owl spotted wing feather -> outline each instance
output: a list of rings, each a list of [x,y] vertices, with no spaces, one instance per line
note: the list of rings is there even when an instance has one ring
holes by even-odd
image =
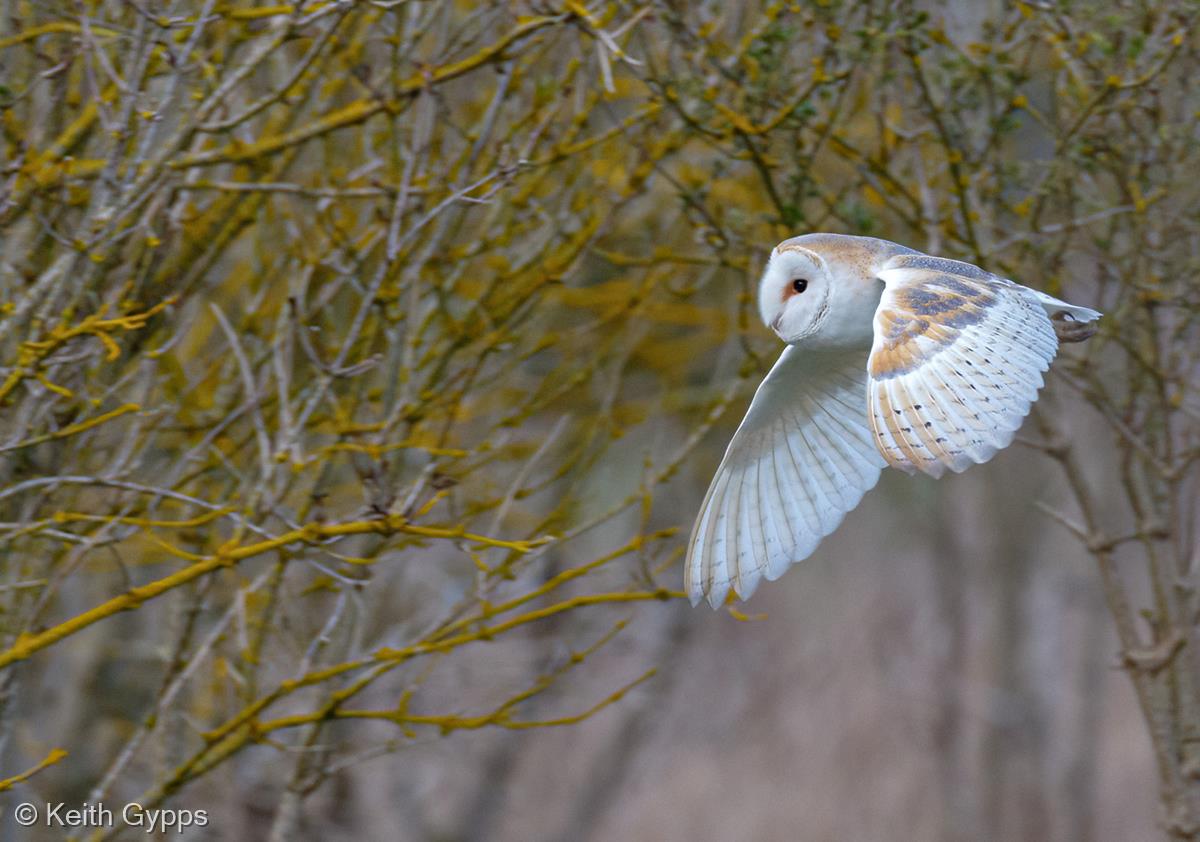
[[[878,274],[886,286],[874,319],[874,341],[869,360],[868,416],[877,447],[888,463],[911,473],[920,470],[937,477],[947,468],[960,473],[972,464],[985,462],[1010,442],[1043,385],[1043,375],[1056,353],[1059,341],[1047,310],[1052,302],[1094,317],[1099,315],[1038,294],[965,263],[922,255],[902,255],[892,258]]]
[[[760,386],[711,483],[691,535],[685,567],[685,587],[694,605],[705,597],[714,608],[722,604],[732,588],[742,599],[748,598],[763,577],[774,581],[792,564],[808,556],[877,481],[884,462],[875,445],[862,408],[867,382],[864,352],[817,352],[788,346]]]

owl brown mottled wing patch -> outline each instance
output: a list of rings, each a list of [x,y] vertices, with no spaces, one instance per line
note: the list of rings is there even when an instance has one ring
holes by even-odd
[[[937,477],[948,467],[956,473],[988,459],[1009,444],[1043,384],[1043,375],[1059,347],[1054,328],[1042,304],[1025,289],[967,263],[921,255],[901,255],[891,259],[878,274],[886,287],[874,319],[874,342],[869,359],[868,414],[876,445],[888,463],[911,473],[918,469]]]

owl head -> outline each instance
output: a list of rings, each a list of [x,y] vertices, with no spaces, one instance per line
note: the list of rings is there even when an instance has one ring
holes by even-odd
[[[759,291],[759,306],[762,319],[784,342],[793,344],[817,332],[828,315],[831,281],[825,260],[814,251],[792,242],[786,242],[773,250],[761,280]]]

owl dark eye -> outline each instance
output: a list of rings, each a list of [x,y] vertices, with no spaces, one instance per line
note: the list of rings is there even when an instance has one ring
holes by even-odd
[[[798,278],[792,281],[792,289],[797,293],[801,293],[805,292],[808,286],[808,280],[803,278]]]

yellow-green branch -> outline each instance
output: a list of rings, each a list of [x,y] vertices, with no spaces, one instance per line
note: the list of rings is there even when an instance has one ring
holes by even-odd
[[[35,766],[19,774],[0,780],[0,792],[6,791],[37,774],[47,768],[58,763],[69,755],[66,750],[55,748],[44,759]]]
[[[379,519],[333,524],[312,523],[274,538],[239,547],[223,547],[215,555],[199,557],[199,561],[173,574],[129,590],[89,610],[37,634],[22,634],[10,648],[0,653],[0,668],[5,667],[107,618],[123,611],[135,609],[144,603],[224,567],[298,543],[308,543],[328,538],[360,534],[391,534],[402,533],[437,539],[464,540],[480,545],[526,552],[541,544],[544,540],[522,541],[507,541],[469,532],[463,529],[419,526],[398,515]],[[63,516],[71,520],[69,513]]]

